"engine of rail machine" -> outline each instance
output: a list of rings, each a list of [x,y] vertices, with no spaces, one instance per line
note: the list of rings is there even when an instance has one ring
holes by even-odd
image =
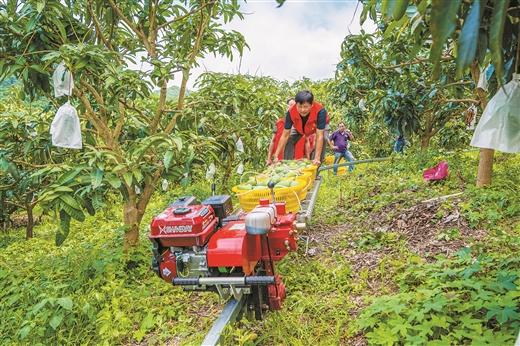
[[[279,310],[285,297],[285,287],[279,275],[275,271],[275,262],[281,260],[288,252],[297,250],[296,235],[296,214],[286,212],[285,203],[271,203],[268,199],[259,200],[259,205],[250,212],[231,215],[232,209],[231,199],[229,195],[211,196],[198,205],[194,197],[184,197],[176,201],[152,220],[149,238],[153,244],[153,269],[161,278],[170,283],[181,286],[186,290],[203,291],[215,291],[224,299],[247,294],[246,306],[248,310],[254,312],[256,319],[262,319],[265,310]]]

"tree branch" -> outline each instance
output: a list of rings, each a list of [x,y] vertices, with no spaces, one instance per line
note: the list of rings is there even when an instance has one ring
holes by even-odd
[[[88,89],[88,90],[94,97],[99,106],[101,111],[106,115],[106,109],[105,104],[103,98],[92,85],[82,79],[80,82],[81,85]]]
[[[147,123],[149,121],[149,117],[144,114],[140,109],[136,108],[132,105],[128,104],[125,99],[119,99],[119,102],[123,104],[126,108],[134,111],[140,115],[143,121],[143,122]]]
[[[110,42],[107,40],[102,31],[99,21],[92,8],[92,0],[88,0],[87,3],[87,8],[94,23],[96,31],[96,33],[99,39],[104,43],[107,48],[113,51],[115,51],[114,50]]]
[[[210,16],[205,17],[205,15],[201,20],[200,26],[197,31],[196,39],[191,53],[189,57],[187,66],[184,70],[178,97],[177,110],[178,112],[173,116],[171,120],[168,124],[165,130],[165,134],[170,134],[176,124],[178,116],[182,113],[181,112],[184,107],[184,100],[186,91],[186,87],[189,76],[190,69],[195,60],[198,53],[199,53],[203,38],[205,30],[209,24]]]
[[[152,122],[150,126],[150,132],[151,134],[155,134],[157,130],[158,126],[159,123],[165,107],[166,102],[167,90],[167,80],[163,80],[160,91],[159,102],[157,108],[156,113]]]
[[[210,5],[212,5],[217,2],[215,1],[217,0],[211,0],[202,6],[198,8],[194,9],[179,17],[177,17],[158,26],[158,30],[160,30],[167,26],[168,26],[187,17],[196,13],[197,12],[202,10]]]
[[[431,60],[428,58],[419,58],[409,62],[407,62],[394,65],[375,67],[377,68],[386,70],[387,69],[393,69],[412,65],[424,63],[428,62]],[[441,56],[441,61],[450,61],[454,59],[452,56],[443,56],[442,58]]]
[[[479,100],[471,99],[445,99],[444,102],[461,103],[470,103],[479,104],[480,102]]]
[[[471,84],[474,82],[472,81],[457,81],[459,82],[454,82],[443,85],[442,88],[445,88],[453,86],[462,85],[466,85]]]
[[[22,166],[33,168],[41,168],[54,167],[58,167],[62,165],[60,164],[44,164],[42,165],[34,164],[19,160],[13,160],[11,161]]]
[[[74,91],[76,95],[80,100],[85,107],[86,111],[85,115],[89,121],[91,121],[93,125],[96,129],[98,133],[103,139],[105,143],[112,149],[114,149],[114,144],[112,140],[111,132],[106,123],[96,116],[94,111],[90,102],[85,95],[75,88]]]
[[[120,118],[119,118],[114,131],[113,137],[114,141],[118,141],[119,137],[121,134],[122,128],[124,124],[126,117],[126,112],[125,105],[123,102],[119,101],[119,110]]]
[[[6,200],[5,203],[6,203],[21,209],[25,209],[25,206],[19,204],[11,201],[10,200]]]
[[[158,4],[156,0],[154,0],[153,3],[150,3],[149,8],[149,19],[150,17],[149,32],[148,40],[151,44],[152,49],[153,47],[153,55],[154,57],[156,53],[155,51],[156,47],[157,35],[158,31],[157,24],[157,8]]]
[[[117,6],[113,0],[108,0],[109,3],[112,8],[116,13],[119,18],[140,38],[149,54],[152,56],[153,51],[147,38],[143,31],[139,30],[137,26],[128,18],[122,13],[121,9]]]

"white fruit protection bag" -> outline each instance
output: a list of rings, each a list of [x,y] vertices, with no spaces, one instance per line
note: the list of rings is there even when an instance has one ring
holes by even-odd
[[[514,74],[511,81],[498,90],[494,97],[489,101],[475,130],[471,143],[471,145],[475,147],[493,149],[504,152],[511,153],[515,153],[520,152],[520,74]]]
[[[68,71],[63,62],[57,66],[57,67],[52,76],[53,80],[54,93],[56,98],[63,96],[71,96],[74,85],[72,74]]]
[[[80,122],[76,109],[67,101],[66,103],[59,108],[55,116],[51,125],[50,132],[52,136],[52,144],[59,147],[74,149],[82,149],[82,140]]]

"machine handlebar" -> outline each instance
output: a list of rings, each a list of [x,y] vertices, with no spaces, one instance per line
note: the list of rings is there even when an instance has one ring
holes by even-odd
[[[173,285],[181,286],[218,285],[265,285],[274,284],[275,280],[274,276],[244,276],[240,277],[201,277],[179,278],[177,277],[172,280]]]

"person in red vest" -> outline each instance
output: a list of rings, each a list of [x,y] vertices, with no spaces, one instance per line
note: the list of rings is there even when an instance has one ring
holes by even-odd
[[[272,164],[272,159],[274,155],[283,132],[284,128],[285,118],[281,118],[277,120],[277,121],[273,129],[273,135],[269,146],[268,153],[268,157],[266,161],[268,165]],[[287,100],[287,110],[289,110],[295,103],[294,97]],[[283,151],[278,155],[278,159],[281,160],[283,159]]]
[[[314,96],[310,91],[305,90],[297,93],[295,97],[296,104],[289,109],[286,115],[284,130],[278,144],[275,154],[274,162],[279,161],[278,157],[285,148],[284,159],[299,159],[304,157],[305,147],[305,143],[309,137],[316,133],[314,156],[312,157],[314,165],[320,165],[324,158],[325,154],[325,138],[324,133],[328,120],[327,110],[319,103],[314,101]]]

